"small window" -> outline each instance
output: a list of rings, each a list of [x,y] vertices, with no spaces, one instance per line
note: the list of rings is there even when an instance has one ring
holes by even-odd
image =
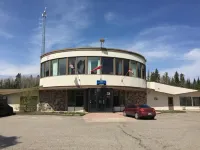
[[[88,57],[88,74],[100,74],[101,70],[102,69],[96,69],[101,66],[100,57]]]
[[[107,57],[102,57],[102,63],[103,67],[102,70],[102,74],[113,74],[113,58]]]
[[[136,77],[137,77],[137,62],[131,60],[130,66],[131,64],[130,68],[132,72],[133,73],[128,73],[131,75],[129,76]]]
[[[192,101],[191,97],[180,97],[180,106],[192,106]]]
[[[200,106],[200,97],[193,97],[193,106]]]
[[[45,63],[42,63],[41,66],[41,78],[45,77]]]
[[[77,73],[80,74],[85,74],[85,57],[77,57]]]
[[[76,70],[75,66],[76,62],[76,58],[75,57],[72,57],[68,58],[68,66],[69,64],[68,69],[68,74],[70,75],[75,74],[75,68]]]
[[[124,58],[123,63],[124,75],[127,76],[129,76],[129,60],[125,59]]]
[[[141,78],[141,63],[138,62],[137,65],[137,70],[138,76],[136,77]]]
[[[51,63],[51,76],[57,76],[58,74],[58,59],[54,59],[56,60],[52,60]]]
[[[116,58],[116,65],[115,63],[116,67],[116,75],[122,75],[122,59],[120,59]]]
[[[141,104],[143,105],[139,105],[139,108],[151,108],[151,107],[145,104]]]
[[[66,58],[61,58],[63,59],[59,59],[58,62],[58,75],[66,75]]]
[[[46,62],[45,63],[45,77],[48,77],[50,72],[49,71],[49,61],[48,61]]]

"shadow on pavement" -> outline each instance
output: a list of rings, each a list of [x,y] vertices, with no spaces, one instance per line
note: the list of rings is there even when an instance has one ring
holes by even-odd
[[[14,136],[8,137],[0,135],[0,149],[2,149],[8,147],[13,146],[20,143],[19,141],[18,143],[18,139],[19,137]]]

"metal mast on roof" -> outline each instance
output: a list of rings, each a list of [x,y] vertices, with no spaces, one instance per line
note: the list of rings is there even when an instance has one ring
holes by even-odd
[[[101,39],[100,40],[101,44],[101,48],[102,48],[105,41],[103,38]]]
[[[42,14],[42,30],[43,28],[42,35],[42,47],[41,54],[43,55],[45,52],[45,35],[46,21],[47,14],[46,11],[46,6],[45,9],[43,13]]]

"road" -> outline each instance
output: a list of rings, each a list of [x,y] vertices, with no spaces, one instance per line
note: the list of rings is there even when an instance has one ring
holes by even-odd
[[[0,118],[0,149],[13,150],[34,150],[38,149],[47,150],[85,150],[153,150],[198,150],[200,146],[199,138],[200,140],[200,113],[194,113],[168,114],[161,114],[156,117],[156,120],[136,120],[132,118],[135,121],[101,122],[87,122],[81,117],[46,116],[13,116]]]

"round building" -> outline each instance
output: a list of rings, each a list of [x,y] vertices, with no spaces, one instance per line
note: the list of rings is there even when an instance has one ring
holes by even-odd
[[[39,94],[40,96],[40,110],[45,111],[80,111],[84,110],[89,112],[104,111],[122,111],[125,105],[130,103],[141,104],[146,103],[147,98],[146,93],[147,84],[146,81],[146,61],[145,57],[137,53],[124,50],[108,48],[71,48],[67,49],[59,50],[48,52],[41,56],[41,67],[40,90]]]

